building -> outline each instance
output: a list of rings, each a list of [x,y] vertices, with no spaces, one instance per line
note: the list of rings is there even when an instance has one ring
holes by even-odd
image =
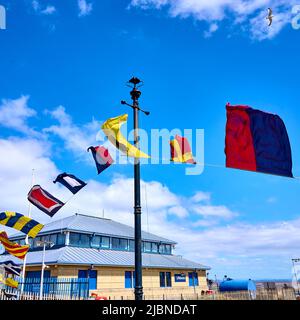
[[[134,228],[112,220],[78,214],[52,222],[46,225],[35,239],[29,238],[31,248],[27,255],[26,278],[37,278],[41,276],[42,248],[38,246],[40,240],[46,240],[52,242],[53,246],[47,248],[45,255],[45,263],[48,267],[45,271],[45,277],[88,279],[90,291],[99,293],[103,296],[118,298],[125,297],[129,298],[134,296]],[[146,232],[142,232],[142,244],[143,279],[144,295],[155,296],[199,293],[203,290],[207,290],[206,273],[209,267],[187,260],[180,256],[172,254],[177,242]],[[25,234],[19,233],[9,238],[21,244],[25,244]],[[21,260],[8,255],[1,255],[0,261],[12,260],[20,265]]]

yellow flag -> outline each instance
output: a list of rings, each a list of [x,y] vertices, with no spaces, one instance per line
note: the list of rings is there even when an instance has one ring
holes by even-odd
[[[102,126],[102,129],[104,133],[105,133],[109,140],[114,146],[127,155],[131,157],[138,158],[150,158],[150,156],[145,153],[144,153],[134,146],[128,142],[122,134],[120,129],[121,129],[122,124],[126,122],[129,115],[125,114],[120,116],[113,118],[108,119]]]
[[[7,278],[5,281],[5,285],[10,287],[13,288],[18,288],[19,283],[11,278]]]

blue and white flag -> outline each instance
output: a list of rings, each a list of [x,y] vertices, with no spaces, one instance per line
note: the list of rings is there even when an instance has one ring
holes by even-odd
[[[6,262],[1,262],[0,265],[2,265],[7,273],[12,274],[18,276],[20,276],[21,272],[21,267],[14,263],[15,262],[9,261],[4,261]]]
[[[59,175],[58,175],[54,182],[55,184],[56,182],[60,183],[67,188],[74,194],[75,194],[81,190],[82,188],[86,186],[86,183],[75,176],[71,174],[63,173]]]

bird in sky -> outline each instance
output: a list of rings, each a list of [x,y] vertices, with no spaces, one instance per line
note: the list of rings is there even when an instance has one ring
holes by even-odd
[[[270,27],[272,24],[274,16],[273,17],[273,12],[271,8],[268,8],[268,16],[265,18],[269,20],[269,22],[268,26]]]

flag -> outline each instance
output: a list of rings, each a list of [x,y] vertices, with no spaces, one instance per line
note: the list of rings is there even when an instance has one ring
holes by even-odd
[[[22,246],[16,243],[9,240],[7,235],[6,232],[2,231],[1,233],[0,231],[0,241],[3,246],[8,253],[18,258],[23,260],[25,257],[29,249],[29,245],[26,245]]]
[[[112,165],[114,161],[109,153],[109,151],[105,148],[103,146],[99,146],[95,147],[92,146],[87,149],[88,151],[91,150],[97,169],[98,173],[99,174],[106,169],[111,165]]]
[[[16,299],[18,297],[17,293],[14,293],[8,292],[4,290],[2,291],[6,298],[11,299]]]
[[[128,156],[138,158],[150,158],[150,156],[144,153],[134,146],[128,142],[122,134],[121,131],[121,127],[123,123],[127,122],[128,115],[126,114],[125,114],[120,116],[113,118],[108,119],[102,126],[102,130],[106,135],[111,143],[117,148]]]
[[[253,109],[247,106],[230,106],[228,103],[226,107],[227,112],[226,135],[225,143],[226,165],[227,167],[253,171],[289,177],[293,178],[292,169],[292,160],[290,143],[286,128],[281,118],[277,115],[272,114]]]
[[[14,212],[6,211],[0,213],[0,224],[4,225],[8,227],[11,227],[24,233],[33,238],[35,238],[40,231],[44,226],[45,225],[41,224],[34,220],[21,214]]]
[[[20,276],[21,272],[21,267],[16,264],[12,261],[6,261],[4,262],[0,262],[0,266],[3,266],[6,272],[10,274],[12,274],[16,276]]]
[[[60,183],[68,189],[74,194],[75,194],[81,190],[82,188],[86,186],[86,183],[75,176],[71,174],[63,173],[59,175],[58,175],[54,182],[55,184],[56,182]]]
[[[6,278],[5,281],[5,285],[10,287],[13,288],[17,289],[19,284],[18,281],[13,280],[15,279],[10,278]]]
[[[53,217],[56,212],[63,207],[64,203],[53,196],[45,190],[39,185],[34,185],[28,194],[28,200],[34,205],[42,211],[51,217]]]
[[[176,135],[174,140],[170,140],[171,154],[171,161],[184,163],[195,164],[197,164],[196,163],[193,157],[190,145],[187,139],[178,135]]]

